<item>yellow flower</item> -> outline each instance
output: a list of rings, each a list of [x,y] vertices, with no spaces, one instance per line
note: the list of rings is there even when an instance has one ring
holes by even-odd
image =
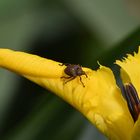
[[[133,56],[129,54],[128,53],[127,58],[124,58],[123,61],[121,61],[117,60],[116,62],[121,68],[121,75],[124,85],[126,85],[128,83],[133,83],[134,87],[135,87],[139,97],[140,97],[140,83],[139,85],[140,81],[140,46],[139,49],[138,53],[134,53],[134,56]],[[133,128],[132,130],[131,139],[135,140],[139,140],[140,138],[140,116],[135,123]],[[139,112],[138,113],[139,115]]]
[[[118,87],[115,80],[114,76],[112,72],[109,68],[100,65],[99,69],[95,71],[88,68],[82,68],[86,75],[77,76],[72,80],[65,78],[69,76],[66,71],[67,66],[61,64],[61,63],[34,55],[22,52],[14,51],[7,49],[0,49],[0,66],[4,68],[8,69],[19,74],[36,83],[45,88],[50,90],[70,104],[78,110],[90,121],[103,133],[111,140],[136,140],[140,139],[140,132],[139,134],[140,126],[140,119],[138,118],[134,124],[134,122],[132,117],[129,111],[126,100],[123,97],[121,91]],[[119,61],[115,62],[122,67],[121,73],[124,83],[125,84],[132,83],[135,87],[140,97],[140,72],[140,51],[139,53],[134,55],[135,56],[129,55],[123,62]]]

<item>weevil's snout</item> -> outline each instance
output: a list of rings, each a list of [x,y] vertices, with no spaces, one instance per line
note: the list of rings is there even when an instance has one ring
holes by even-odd
[[[128,107],[132,117],[133,117],[134,122],[137,120],[140,112],[140,100],[138,96],[138,94],[135,88],[132,84],[133,83],[128,83],[124,85],[123,84],[123,89],[124,93],[127,103]]]
[[[87,79],[88,77],[85,71],[82,70],[82,74],[80,75],[85,75]]]

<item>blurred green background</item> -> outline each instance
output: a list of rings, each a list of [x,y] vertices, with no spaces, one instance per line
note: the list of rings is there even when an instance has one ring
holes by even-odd
[[[0,48],[7,48],[32,53],[58,61],[62,62],[79,64],[94,69],[98,68],[97,59],[102,64],[110,67],[116,71],[117,67],[113,65],[114,59],[119,59],[127,53],[131,53],[137,49],[140,44],[140,15],[139,11],[140,3],[138,0],[105,0],[107,1],[99,0],[11,0],[0,0]],[[26,79],[4,69],[0,69],[0,139],[3,140],[95,140],[107,140],[100,132],[77,111],[58,97],[46,90],[27,80]],[[118,79],[118,70],[116,76]]]

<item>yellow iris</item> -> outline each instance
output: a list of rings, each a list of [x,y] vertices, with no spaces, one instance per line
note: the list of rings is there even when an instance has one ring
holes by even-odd
[[[140,121],[139,117],[135,123],[134,123],[133,119],[130,113],[126,102],[122,95],[122,94],[116,83],[114,76],[112,72],[109,68],[100,65],[100,67],[97,71],[86,68],[81,69],[86,73],[88,77],[81,75],[81,79],[85,87],[81,83],[79,75],[74,79],[66,83],[64,82],[68,79],[62,78],[67,76],[64,70],[67,66],[63,65],[63,66],[60,65],[61,63],[34,55],[22,52],[14,51],[7,49],[0,49],[0,66],[4,68],[8,69],[21,75],[45,88],[46,88],[53,92],[60,97],[77,109],[103,133],[111,140],[140,140]],[[122,61],[115,61],[121,68],[121,75],[124,83],[131,82],[135,87],[140,97],[140,51],[137,55],[135,52],[134,56],[130,55]]]

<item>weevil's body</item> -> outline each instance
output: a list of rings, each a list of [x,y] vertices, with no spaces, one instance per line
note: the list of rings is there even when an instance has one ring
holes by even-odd
[[[83,71],[81,66],[80,65],[72,64],[63,64],[60,66],[64,65],[67,66],[64,70],[65,74],[66,74],[70,77],[64,77],[64,76],[60,78],[63,78],[70,79],[64,83],[66,83],[74,79],[78,76],[80,77],[80,82],[82,83],[83,87],[85,87],[84,83],[82,81],[81,76],[84,75],[87,77],[87,74]]]
[[[72,77],[81,76],[81,75],[85,75],[85,72],[83,71],[81,66],[79,65],[70,64],[68,65],[67,66],[64,71],[66,74]]]

